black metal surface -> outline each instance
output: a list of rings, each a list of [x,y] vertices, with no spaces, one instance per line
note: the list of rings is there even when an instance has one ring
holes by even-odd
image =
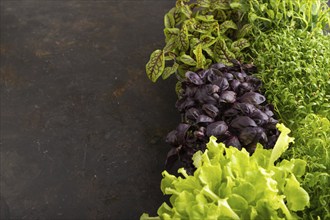
[[[167,132],[174,128],[180,119],[174,107],[176,96],[174,90],[174,80],[162,81],[154,85],[146,77],[144,67],[152,50],[163,47],[163,15],[175,2],[167,0],[103,1],[81,0],[66,1],[62,0],[27,0],[25,1],[1,1],[1,8],[1,165],[1,218],[8,218],[8,210],[12,219],[138,219],[143,212],[155,213],[158,207],[164,199],[159,188],[164,161],[168,148],[163,139]]]

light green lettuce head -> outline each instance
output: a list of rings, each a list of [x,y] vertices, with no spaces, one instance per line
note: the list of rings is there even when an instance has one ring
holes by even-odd
[[[289,143],[294,141],[287,134],[291,131],[282,124],[278,124],[277,126],[281,133],[273,150],[265,150],[259,144],[255,152],[251,157],[245,149],[241,151],[233,147],[228,148],[222,143],[217,143],[215,137],[211,137],[205,152],[196,152],[193,158],[196,169],[193,176],[188,176],[183,167],[177,171],[183,176],[179,177],[170,174],[166,171],[163,172],[163,179],[161,183],[161,189],[164,194],[171,195],[170,200],[170,205],[163,203],[157,213],[159,217],[151,217],[147,214],[143,214],[140,219],[142,220],[161,219],[167,220],[172,219],[209,219],[297,219],[298,217],[295,212],[300,211],[309,205],[309,197],[306,191],[302,188],[296,177],[301,177],[305,172],[306,162],[299,159],[283,160],[274,164],[275,162],[288,147]]]

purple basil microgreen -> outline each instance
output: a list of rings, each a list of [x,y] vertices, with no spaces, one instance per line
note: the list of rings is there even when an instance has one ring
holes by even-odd
[[[227,124],[223,121],[218,121],[213,123],[212,123],[207,126],[206,133],[208,137],[213,136],[214,136],[218,138],[225,134],[228,129],[228,128]]]
[[[188,71],[186,74],[186,79],[181,82],[182,88],[179,99],[175,105],[182,114],[182,123],[173,131],[167,135],[166,141],[174,147],[176,151],[172,148],[168,158],[167,163],[172,163],[174,158],[179,158],[189,174],[195,169],[192,163],[192,155],[199,150],[204,151],[208,140],[210,136],[215,136],[227,146],[233,146],[239,149],[245,148],[248,152],[253,153],[258,142],[262,144],[265,148],[273,148],[279,134],[279,132],[276,127],[277,121],[274,117],[274,109],[272,105],[265,103],[265,97],[258,92],[262,81],[251,75],[246,75],[254,72],[253,65],[243,65],[238,62],[232,66],[226,66],[222,64],[214,64],[210,69],[198,70],[196,72]]]
[[[205,115],[200,115],[197,120],[197,123],[210,123],[214,121],[215,120],[210,117]]]
[[[247,127],[257,127],[257,125],[250,117],[246,116],[239,116],[232,120],[232,121],[230,125],[233,128],[240,130]]]
[[[221,102],[230,103],[234,103],[236,100],[236,93],[232,91],[224,91],[220,96],[219,101]]]
[[[204,104],[202,107],[203,111],[209,116],[212,118],[214,118],[218,115],[219,111],[219,109],[215,106],[211,104]]]
[[[202,85],[203,83],[203,81],[197,73],[191,71],[187,71],[185,75],[189,82],[190,82],[196,85]]]
[[[245,102],[253,104],[258,105],[264,102],[267,99],[264,96],[258,93],[254,92],[248,92],[246,93],[239,98],[240,103],[241,102]]]

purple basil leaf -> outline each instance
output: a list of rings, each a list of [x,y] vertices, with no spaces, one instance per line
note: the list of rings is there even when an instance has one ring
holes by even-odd
[[[244,79],[247,75],[245,73],[237,72],[233,72],[231,73],[235,76],[234,77],[240,81],[244,81]]]
[[[197,72],[200,77],[204,82],[206,78],[207,80],[207,76],[208,76],[210,71],[208,70],[210,69],[205,69],[207,70],[202,70],[198,72]]]
[[[238,99],[240,102],[244,102],[256,105],[258,105],[262,103],[266,100],[264,96],[258,93],[254,92],[247,92]]]
[[[265,148],[269,149],[274,147],[276,142],[278,138],[278,135],[273,135],[268,137],[268,141],[265,147]]]
[[[273,118],[270,118],[269,121],[270,124],[276,125],[278,122],[279,121]]]
[[[205,115],[200,115],[197,120],[197,123],[210,123],[214,121],[215,120],[210,117]]]
[[[194,136],[198,139],[202,139],[206,136],[205,135],[203,132],[199,131],[194,131]]]
[[[204,82],[203,81],[197,73],[191,71],[187,71],[185,74],[185,75],[189,82],[190,82],[196,85],[202,85]]]
[[[210,68],[219,69],[227,68],[227,66],[221,63],[217,63],[210,66],[212,67]]]
[[[263,106],[263,111],[270,117],[274,116],[273,110],[274,112],[274,106],[270,104],[266,104],[268,105]]]
[[[232,80],[230,84],[231,88],[233,91],[237,91],[238,88],[240,84],[240,81],[235,79],[233,80]]]
[[[242,148],[241,144],[239,140],[236,136],[233,136],[229,137],[226,141],[225,139],[224,143],[227,147],[232,146],[238,148],[240,151]]]
[[[223,74],[224,78],[225,76],[227,80],[230,81],[234,79],[234,76],[230,73],[227,72]]]
[[[263,128],[259,127],[258,126],[257,133],[257,142],[261,143],[264,147],[268,141],[267,135],[266,134]]]
[[[234,102],[233,109],[234,109],[238,111],[242,114],[248,116],[252,114],[256,109],[257,108],[253,105],[248,103],[242,103],[236,102],[235,104]]]
[[[234,103],[236,100],[236,93],[232,91],[227,91],[223,92],[220,96],[219,101],[221,102],[230,103]]]
[[[247,80],[246,78],[247,83],[255,90],[258,90],[262,84],[261,80],[255,77],[251,76],[247,76]]]
[[[213,84],[218,86],[220,89],[220,91],[224,91],[228,89],[229,85],[228,80],[224,77],[219,77],[217,80],[213,81]]]
[[[206,114],[212,118],[214,118],[218,115],[219,111],[219,109],[215,106],[211,104],[204,104],[202,107],[202,108]]]
[[[261,111],[262,110],[256,109],[250,116],[258,125],[262,125],[268,122],[269,118],[268,115]]]
[[[220,138],[219,137],[225,134],[228,129],[228,127],[225,122],[221,121],[217,121],[217,122],[212,123],[207,126],[206,133],[208,137],[213,136]]]
[[[201,103],[216,104],[217,101],[212,96],[208,94],[211,85],[206,85],[208,86],[204,86],[197,91],[195,95],[195,99]]]
[[[199,87],[192,86],[188,86],[185,90],[185,91],[184,95],[192,97],[194,96],[198,88]]]
[[[216,100],[218,100],[220,98],[219,94],[215,93],[211,95],[213,96],[212,97]]]
[[[242,129],[239,135],[239,139],[242,144],[244,145],[248,145],[254,142],[258,133],[257,127],[247,127],[243,129]]]
[[[249,127],[257,127],[257,125],[250,117],[246,116],[240,116],[232,120],[231,124],[229,125],[233,128],[241,130],[244,128]]]
[[[186,109],[187,109],[194,106],[195,105],[195,101],[193,99],[189,98],[181,98],[183,99],[179,99],[176,103],[176,106],[179,111],[182,112]]]
[[[214,72],[214,71],[209,70],[207,74],[207,78],[208,82],[212,82],[211,83],[215,81],[219,78]]]
[[[188,125],[190,124],[180,123],[176,129],[177,131],[177,136],[176,134],[177,138],[178,144],[184,144],[185,142],[186,134],[187,132],[190,127],[190,125]]]
[[[254,91],[254,88],[246,82],[244,82],[240,84],[237,89],[238,89],[238,92],[240,95],[250,91]]]
[[[177,148],[173,147],[174,148],[171,148],[167,155],[166,161],[165,162],[165,166],[166,170],[168,170],[172,168],[174,164],[179,158],[179,150],[181,149]]]
[[[195,108],[191,108],[187,110],[185,114],[185,116],[187,119],[194,120],[194,121],[197,120],[198,116],[199,118],[200,112],[198,109]]]
[[[231,108],[229,109],[224,112],[224,116],[228,118],[229,117],[237,116],[239,113],[239,111],[233,108]]]
[[[170,144],[176,146],[178,144],[177,137],[177,132],[178,131],[174,130],[170,132],[169,132],[166,137],[166,140],[165,141]]]
[[[206,90],[208,95],[213,95],[211,94],[216,93],[220,91],[220,90],[219,86],[210,84],[206,84],[208,85],[205,85]]]

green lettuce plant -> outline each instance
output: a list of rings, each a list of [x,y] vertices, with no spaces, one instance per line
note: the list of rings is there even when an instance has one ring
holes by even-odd
[[[270,150],[263,149],[260,144],[252,156],[245,150],[240,151],[236,148],[232,147],[227,148],[224,144],[216,142],[216,137],[211,137],[207,146],[207,150],[203,153],[199,151],[193,155],[194,163],[197,169],[192,176],[187,175],[186,171],[182,168],[177,171],[183,176],[177,177],[170,174],[166,171],[163,172],[163,179],[161,183],[161,189],[164,194],[171,195],[170,200],[171,206],[164,202],[158,210],[158,217],[151,217],[147,214],[143,214],[140,219],[142,220],[161,219],[167,220],[172,219],[285,219],[295,219],[299,217],[295,213],[302,210],[309,206],[309,198],[308,194],[300,185],[297,179],[304,175],[306,162],[304,160],[296,159],[284,160],[276,162],[293,140],[287,134],[291,131],[282,124],[277,124],[278,128],[281,132],[274,149]]]
[[[298,122],[299,126],[295,131],[297,137],[294,146],[288,149],[283,156],[285,158],[301,158],[307,162],[306,170],[306,174],[302,176],[300,181],[303,187],[309,194],[311,198],[310,205],[301,215],[306,219],[317,219],[318,217],[322,219],[330,219],[330,212],[329,208],[330,200],[330,176],[329,172],[330,168],[330,157],[329,153],[330,141],[329,134],[330,136],[330,121],[326,118],[313,114],[309,114],[302,120]]]

